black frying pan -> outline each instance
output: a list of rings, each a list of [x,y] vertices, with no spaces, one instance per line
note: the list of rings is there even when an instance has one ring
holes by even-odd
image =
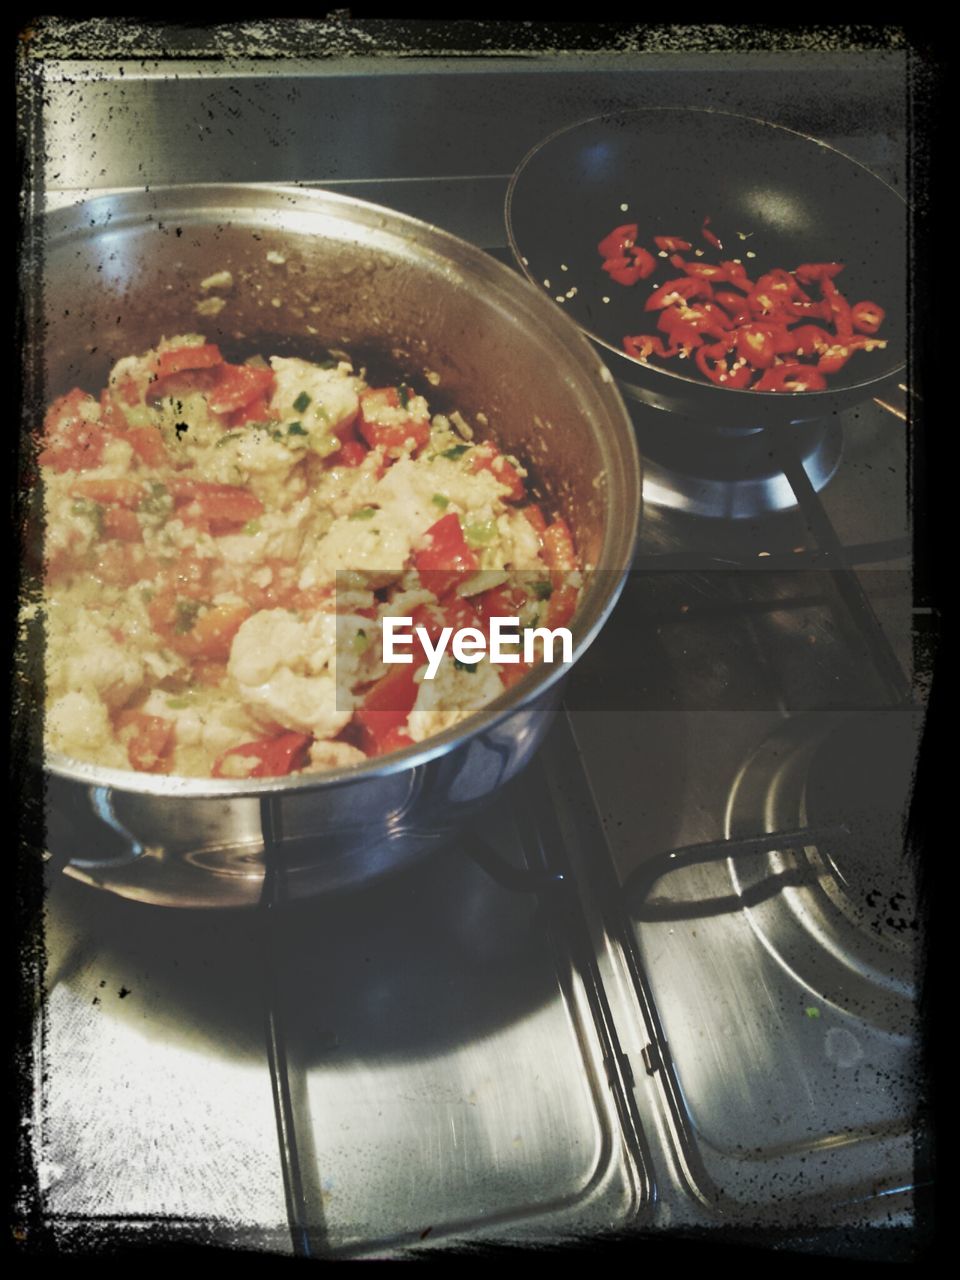
[[[505,205],[510,246],[528,277],[553,297],[564,296],[562,307],[601,348],[626,393],[649,404],[706,422],[758,424],[819,418],[881,392],[903,375],[906,346],[907,209],[899,194],[866,168],[823,143],[780,126],[746,117],[699,109],[653,108],[594,118],[556,132],[528,153],[513,176]],[[856,353],[822,392],[777,393],[730,389],[707,382],[690,361],[643,364],[622,352],[623,335],[655,331],[657,316],[642,310],[651,286],[677,274],[669,268],[630,288],[613,283],[603,271],[596,244],[618,224],[639,224],[639,241],[654,252],[653,235],[679,235],[704,251],[704,262],[740,257],[752,279],[775,267],[791,270],[803,262],[840,261],[847,265],[836,283],[851,303],[871,299],[888,313],[878,336],[887,339],[887,349]],[[705,217],[724,243],[721,254],[700,237]]]

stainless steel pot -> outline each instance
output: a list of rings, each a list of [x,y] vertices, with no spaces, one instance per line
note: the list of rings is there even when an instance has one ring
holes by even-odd
[[[545,502],[569,519],[589,572],[574,630],[574,661],[587,648],[612,609],[629,565],[640,511],[641,471],[630,423],[607,369],[573,324],[525,281],[478,250],[430,226],[372,205],[322,192],[248,186],[192,186],[106,196],[49,217],[44,239],[45,399],[78,385],[96,391],[116,358],[151,347],[164,335],[199,330],[235,358],[258,351],[318,357],[327,347],[343,348],[370,370],[371,380],[404,378],[428,394],[434,409],[457,407],[530,465]],[[76,876],[126,896],[158,904],[221,906],[255,903],[264,874],[264,822],[278,825],[290,894],[299,896],[360,883],[440,846],[530,760],[550,723],[567,667],[543,666],[482,711],[417,747],[359,766],[293,779],[233,782],[127,773],[51,756],[47,757],[47,846]],[[200,289],[200,281],[224,270],[233,276],[230,289]],[[211,295],[226,301],[217,315],[197,313]]]

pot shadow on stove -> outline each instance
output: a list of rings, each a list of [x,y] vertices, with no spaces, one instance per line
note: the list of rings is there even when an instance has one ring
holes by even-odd
[[[141,1031],[229,1057],[263,1057],[267,965],[273,969],[287,1033],[298,1045],[297,1057],[311,1062],[331,1055],[382,1060],[440,1054],[524,1018],[557,995],[559,977],[539,895],[499,885],[455,843],[372,885],[274,909],[270,925],[258,910],[209,911],[154,907],[130,901],[60,878],[50,901],[57,923],[48,943],[47,990],[64,981],[113,1016],[136,1016]],[[496,844],[504,861],[516,860],[518,844],[506,818]]]

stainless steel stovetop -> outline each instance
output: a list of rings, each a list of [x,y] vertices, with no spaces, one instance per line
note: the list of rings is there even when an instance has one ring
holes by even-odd
[[[162,910],[110,897],[64,876],[51,886],[47,906],[48,996],[40,1020],[35,1142],[47,1225],[63,1249],[123,1233],[326,1256],[387,1256],[464,1241],[622,1236],[631,1249],[707,1228],[779,1248],[880,1257],[908,1253],[917,1239],[914,1190],[930,1176],[917,1154],[917,912],[902,830],[924,698],[911,586],[907,427],[871,403],[829,427],[838,451],[835,473],[817,495],[790,440],[777,443],[774,470],[789,509],[735,519],[694,514],[698,503],[649,490],[637,559],[618,611],[572,677],[564,712],[537,763],[461,843],[370,889],[269,914]],[[345,190],[425,217],[503,256],[502,199],[510,171],[532,142],[565,122],[625,103],[717,103],[818,132],[902,185],[905,141],[904,55],[676,56],[601,59],[304,65],[72,65],[47,72],[47,199],[59,204],[105,188],[205,179],[303,181]],[[695,493],[724,493],[714,473]]]

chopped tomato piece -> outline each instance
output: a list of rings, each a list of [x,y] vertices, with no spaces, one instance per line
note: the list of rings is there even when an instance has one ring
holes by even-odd
[[[222,364],[223,358],[217,346],[213,344],[179,347],[159,353],[156,362],[156,372],[159,379],[181,372],[212,368]]]
[[[71,486],[71,493],[101,504],[115,504],[135,511],[143,496],[144,492],[141,482],[127,477],[108,479],[80,479]]]
[[[290,731],[236,747],[225,752],[215,761],[211,775],[219,778],[232,777],[279,777],[288,775],[306,764],[308,749],[313,740],[312,735]],[[246,760],[254,761],[253,766],[235,773],[228,762],[232,761],[239,765]]]
[[[54,401],[45,415],[43,438],[45,447],[38,456],[39,465],[49,466],[59,473],[69,470],[82,470],[95,468],[101,464],[107,436],[101,421],[88,418],[83,411],[91,412],[97,407],[97,400],[76,387],[70,392]]]
[[[245,365],[232,365],[224,363],[218,368],[218,382],[212,393],[207,396],[209,407],[216,413],[231,414],[258,400],[265,400],[272,392],[275,382],[275,376],[272,369]]]
[[[128,427],[123,436],[131,445],[138,456],[148,467],[160,467],[168,464],[170,460],[159,429],[152,426]]]
[[[570,621],[576,609],[578,597],[578,592],[576,588],[570,585],[563,585],[553,591],[547,603],[546,624],[551,629],[564,626]]]
[[[528,603],[528,594],[520,588],[503,586],[490,589],[472,598],[474,606],[484,629],[489,633],[489,622],[492,617],[516,617],[521,609]]]
[[[267,423],[276,419],[276,415],[269,405],[266,398],[262,396],[258,396],[247,404],[230,413],[227,417],[227,425],[231,428],[238,428],[250,423]]]
[[[670,253],[682,251],[688,251],[692,248],[691,243],[679,237],[673,236],[655,236],[654,241],[658,248],[663,251]]]
[[[194,597],[182,592],[167,591],[157,595],[147,606],[153,628],[168,646],[184,657],[226,661],[236,632],[252,611],[248,604],[205,606]]]
[[[171,482],[170,487],[177,504],[177,515],[189,523],[203,523],[209,526],[210,534],[217,535],[236,531],[249,521],[261,515],[264,510],[262,502],[250,491],[242,487],[174,478]]]
[[[103,514],[103,537],[129,542],[141,542],[143,538],[143,531],[135,512],[122,506],[107,506]]]
[[[367,450],[358,440],[345,440],[338,452],[332,455],[329,461],[332,466],[342,466],[353,468],[362,465],[367,455]]]
[[[392,734],[405,726],[418,695],[419,686],[415,679],[416,673],[426,662],[426,655],[414,646],[413,663],[392,665],[387,674],[378,681],[366,695],[362,704],[355,713],[354,722],[359,730],[361,748],[367,755],[377,755],[394,748],[384,745]]]
[[[175,724],[173,720],[136,711],[127,711],[118,713],[116,720],[118,733],[126,742],[127,755],[131,765],[136,770],[145,772],[166,773],[170,766],[169,755],[174,742]],[[133,732],[128,734],[124,731],[131,728]]]
[[[521,513],[527,520],[541,538],[547,527],[547,522],[539,505],[535,503],[531,503],[521,508]]]
[[[412,440],[416,451],[421,448],[429,441],[430,427],[429,417],[413,417],[401,403],[399,390],[395,387],[388,387],[363,392],[360,397],[360,414],[359,433],[371,448],[381,446],[388,449],[403,448]]]
[[[544,553],[543,557],[549,568],[564,571],[575,570],[578,566],[573,540],[567,523],[561,518],[557,518],[546,530],[543,536]]]
[[[485,470],[493,474],[498,483],[507,487],[509,491],[506,495],[506,500],[520,502],[527,496],[523,480],[515,466],[504,457],[494,445],[488,443],[480,446],[473,450],[470,471],[472,475]]]
[[[479,560],[466,543],[459,517],[456,513],[450,513],[439,520],[426,531],[426,546],[414,555],[414,564],[426,586],[437,596],[441,596],[479,568]]]

